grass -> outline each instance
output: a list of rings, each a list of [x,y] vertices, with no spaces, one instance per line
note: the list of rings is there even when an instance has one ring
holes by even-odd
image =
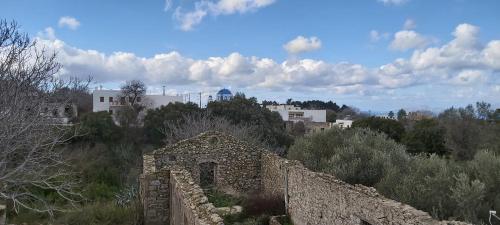
[[[230,206],[240,205],[243,201],[243,199],[241,198],[230,195],[218,190],[214,189],[209,189],[205,191],[205,194],[208,198],[209,202],[210,202],[216,207],[232,207]]]

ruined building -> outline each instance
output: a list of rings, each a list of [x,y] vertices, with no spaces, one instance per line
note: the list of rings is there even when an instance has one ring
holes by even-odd
[[[140,179],[141,183],[141,196],[144,207],[145,225],[223,225],[223,221],[202,191],[200,185],[213,185],[226,192],[235,194],[250,193],[255,190],[266,194],[283,196],[289,216],[296,225],[395,225],[399,224],[424,225],[466,225],[466,223],[434,220],[428,213],[415,209],[410,206],[383,197],[372,188],[359,185],[351,185],[337,179],[331,175],[310,171],[298,162],[282,158],[267,151],[238,140],[231,136],[216,132],[207,132],[193,138],[157,150],[150,154],[144,155],[144,169]]]

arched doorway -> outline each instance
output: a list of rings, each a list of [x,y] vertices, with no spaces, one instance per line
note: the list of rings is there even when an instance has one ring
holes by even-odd
[[[216,184],[216,173],[217,163],[213,162],[204,162],[199,164],[200,172],[200,186],[205,189],[206,188],[211,188],[215,186]]]

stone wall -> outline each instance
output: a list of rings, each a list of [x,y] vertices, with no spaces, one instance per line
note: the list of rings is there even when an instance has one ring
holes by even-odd
[[[169,211],[170,204],[169,200],[170,190],[169,186],[170,180],[170,170],[162,170],[157,172],[151,172],[146,174],[142,174],[140,178],[140,193],[141,199],[143,206],[143,210],[145,225],[165,225],[168,223],[170,214]]]
[[[191,174],[196,183],[200,184],[200,164],[205,163],[213,163],[216,165],[215,172],[215,184],[218,188],[227,192],[236,194],[259,190],[260,186],[260,177],[259,173],[261,166],[260,161],[261,149],[238,140],[232,136],[217,132],[207,132],[191,139],[181,141],[173,145],[157,150],[145,158],[145,160],[151,161],[150,157],[154,157],[155,170],[162,168],[168,168],[175,165],[181,166],[187,169]]]
[[[4,205],[0,205],[0,225],[5,225],[6,223],[6,206]]]
[[[287,209],[289,214],[295,225],[362,225],[366,224],[379,225],[386,224],[424,225],[465,224],[467,223],[440,221],[434,220],[428,213],[418,210],[410,206],[385,198],[374,189],[360,185],[351,185],[336,179],[333,175],[314,172],[309,170],[296,161],[284,159],[269,153],[263,153],[262,158],[262,190],[266,193],[286,195]]]
[[[204,195],[203,191],[192,179],[188,171],[186,170],[172,170],[170,176],[170,194],[171,198],[170,205],[170,225],[223,225],[223,219],[215,213],[215,208],[212,204],[208,202],[208,198]]]
[[[447,224],[460,225],[468,225],[464,223],[433,220],[427,213],[381,196],[375,189],[359,185],[351,185],[337,179],[332,175],[314,172],[307,169],[298,161],[288,160],[240,141],[231,136],[216,132],[208,132],[198,136],[158,150],[144,157],[144,173],[141,177],[141,195],[144,205],[145,225],[223,225],[222,219],[217,215],[214,207],[208,201],[199,185],[201,164],[208,163],[215,165],[214,178],[215,185],[226,192],[245,193],[259,190],[266,194],[284,196],[288,212],[295,225],[386,225],[443,225]]]

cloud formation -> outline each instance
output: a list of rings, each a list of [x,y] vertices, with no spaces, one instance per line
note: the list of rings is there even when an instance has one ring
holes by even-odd
[[[320,49],[322,45],[321,40],[316,37],[313,36],[308,38],[303,36],[299,36],[282,46],[289,54],[298,54],[302,53],[316,50]]]
[[[371,30],[369,34],[370,40],[370,41],[374,43],[377,42],[381,40],[385,40],[389,38],[391,33],[385,32],[382,33],[376,30]]]
[[[422,48],[426,47],[432,43],[433,42],[432,38],[424,36],[412,30],[401,30],[403,31],[396,32],[394,35],[394,40],[390,43],[390,48],[394,50],[405,51],[411,49]]]
[[[63,16],[65,17],[61,17],[58,22],[58,26],[62,28],[66,27],[67,28],[72,29],[70,30],[75,30],[80,26],[80,22],[75,18],[67,16]]]
[[[235,14],[237,13],[242,14],[250,12],[254,12],[260,8],[266,7],[274,3],[276,0],[218,0],[214,1],[210,0],[202,0],[195,2],[194,10],[185,12],[178,6],[173,15],[173,16],[179,23],[180,29],[186,31],[192,30],[195,26],[202,22],[203,19],[208,15],[214,16]],[[166,0],[166,9],[172,6],[172,0]]]
[[[413,30],[417,27],[416,22],[412,19],[407,19],[404,24],[403,29],[406,30]]]
[[[409,58],[400,58],[376,68],[372,68],[359,64],[347,62],[330,63],[321,60],[305,59],[291,59],[279,62],[272,59],[253,56],[245,56],[236,52],[223,56],[196,59],[184,56],[176,51],[154,55],[150,57],[140,57],[132,53],[122,52],[107,54],[94,50],[85,50],[70,46],[56,37],[52,39],[38,38],[38,43],[58,53],[58,60],[63,66],[59,76],[83,76],[92,75],[97,82],[118,82],[131,79],[140,79],[150,84],[167,82],[170,86],[181,85],[195,85],[201,88],[227,86],[250,90],[278,90],[324,92],[343,94],[371,95],[380,92],[427,84],[471,87],[475,85],[482,85],[488,90],[495,91],[499,88],[500,60],[500,40],[493,40],[484,45],[479,42],[479,28],[469,24],[460,24],[452,34],[454,38],[443,46],[416,49]],[[318,42],[303,38],[309,44]],[[291,48],[299,52],[304,48]]]

